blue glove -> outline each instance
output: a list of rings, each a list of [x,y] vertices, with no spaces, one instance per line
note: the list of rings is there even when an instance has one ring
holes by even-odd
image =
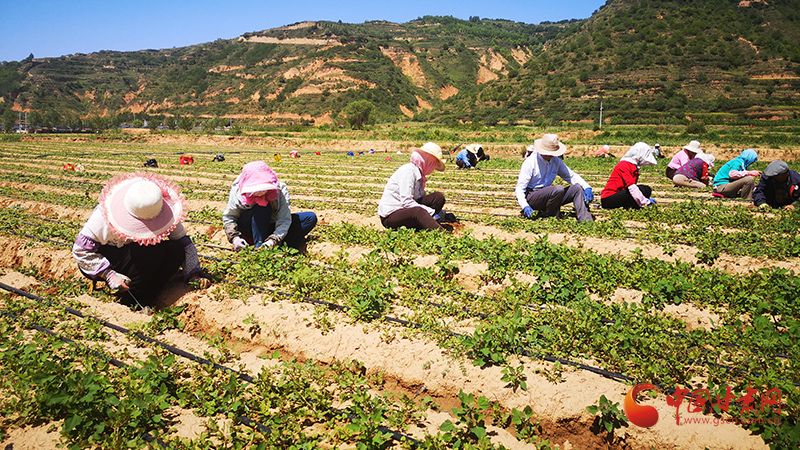
[[[526,206],[523,210],[523,214],[526,218],[530,218],[531,217],[533,213],[533,209],[529,206]]]
[[[593,193],[591,188],[586,188],[584,191],[584,198],[586,203],[590,203],[592,202],[594,198]]]
[[[649,205],[653,205],[656,204],[656,200],[651,198],[649,199],[650,203]]]
[[[433,217],[437,222],[441,222],[441,218],[438,214],[434,214]]]

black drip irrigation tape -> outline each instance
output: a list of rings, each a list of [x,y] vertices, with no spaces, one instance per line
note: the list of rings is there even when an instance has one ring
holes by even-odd
[[[133,332],[125,328],[96,317],[84,315],[82,312],[28,292],[0,282],[0,288],[27,298],[56,307],[62,308],[67,312],[80,318],[93,320],[106,327],[126,335],[133,336],[140,340],[162,348],[174,354],[203,365],[209,366],[215,369],[234,374],[241,380],[253,384],[262,384],[250,375],[241,373],[235,370],[198,356],[174,346],[162,342],[138,332]],[[416,447],[422,444],[418,440],[382,426],[377,427],[383,433],[390,435],[392,439],[398,442],[407,442]],[[335,415],[344,416],[353,423],[358,419],[355,415],[333,407],[328,407],[329,411]],[[308,299],[326,306],[339,306],[331,303]],[[266,289],[254,286],[253,288]],[[280,293],[287,296],[290,294]],[[270,429],[261,425],[265,429]]]
[[[552,362],[557,362],[583,369],[620,382],[634,381],[633,378],[617,373],[556,357],[544,354],[538,355],[528,351],[522,351],[525,356],[542,359]],[[302,302],[323,306],[342,311],[350,311],[350,307],[307,297],[301,297]],[[175,348],[175,354],[206,364],[210,364],[214,367],[234,373],[239,373],[233,370]],[[295,298],[290,294],[269,288],[241,282],[236,282],[235,284],[263,292],[268,292],[288,298]],[[413,328],[422,329],[423,325],[397,318],[383,315],[376,317],[384,320]],[[145,341],[161,346],[169,351],[173,351],[173,347],[138,333],[134,331],[133,335]],[[0,288],[37,300],[42,298],[1,283]],[[114,325],[100,319],[94,319],[102,324],[125,334],[132,334],[129,330]],[[67,311],[80,317],[85,317],[81,312],[68,307],[60,306]],[[460,338],[466,336],[448,330],[449,335]],[[240,377],[253,378],[240,373]],[[50,303],[50,300],[42,299]],[[245,382],[249,380],[242,378]]]
[[[349,307],[306,297],[302,297],[303,301],[349,312]],[[69,244],[42,237],[26,234],[21,234],[9,229],[4,229],[12,234],[64,246],[71,246]],[[288,298],[292,298],[291,294],[246,283],[237,282],[236,284],[253,289],[270,292]],[[381,316],[384,320],[415,328],[422,328],[422,326],[411,322],[386,316]],[[418,303],[446,310],[447,306],[430,301],[414,300]],[[490,314],[472,311],[468,309],[460,309],[465,313],[472,314],[481,318],[491,318]],[[233,261],[204,255],[197,255],[201,258],[218,262],[226,262],[233,263]],[[233,251],[231,248],[199,243],[195,245],[213,248],[225,251]],[[548,305],[520,304],[524,307],[535,310],[546,309]],[[417,283],[417,287],[432,289],[440,293],[448,291],[437,287]],[[463,294],[473,298],[480,299],[484,297],[464,291],[450,290],[458,294]],[[334,268],[320,264],[312,263],[313,266],[330,271],[341,271]],[[730,367],[710,362],[703,363],[728,370],[734,370]],[[733,348],[742,348],[739,345],[722,341],[722,345]],[[600,319],[601,323],[608,325],[617,323],[612,319]],[[773,356],[784,359],[792,359],[789,355],[777,353]],[[681,337],[683,333],[668,333],[671,335]]]
[[[297,199],[298,203],[302,202],[327,205],[333,204],[346,205],[350,208],[342,208],[349,211],[363,212],[377,209],[377,203],[372,202],[352,201],[328,199],[324,200]],[[463,217],[476,216],[512,218],[522,218],[519,213],[506,214],[477,211],[453,210],[449,210],[450,212],[457,213]],[[514,209],[514,204],[501,206],[489,205],[481,205],[475,204],[475,207],[488,208],[497,208]],[[591,209],[592,215],[604,215],[606,210],[602,209],[599,204],[594,203],[597,207]],[[634,235],[629,237],[612,237],[612,239],[634,241],[637,239]],[[6,194],[0,194],[1,195],[10,198],[16,198],[31,201],[36,201],[23,196],[17,197]],[[679,244],[691,245],[689,242],[676,242]],[[470,202],[466,202],[460,206],[470,206]]]
[[[51,330],[31,323],[25,319],[3,310],[0,310],[0,315],[4,316],[24,324],[29,327],[37,331],[53,337],[57,338],[63,342],[87,348],[85,346],[69,338],[62,336]],[[117,359],[103,353],[93,350],[89,350],[95,355],[107,361],[114,366],[119,368],[123,368],[129,365]],[[141,436],[146,442],[151,443],[155,442],[165,449],[173,448],[159,438],[153,436],[148,432],[144,432]]]

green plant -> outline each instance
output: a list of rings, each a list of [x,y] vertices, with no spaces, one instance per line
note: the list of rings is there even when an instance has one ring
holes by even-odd
[[[586,406],[586,410],[592,414],[601,414],[596,419],[597,423],[606,430],[609,435],[613,435],[615,430],[627,426],[628,422],[627,418],[621,410],[619,403],[613,403],[602,394],[597,405]]]
[[[486,398],[482,396],[476,399],[474,395],[460,391],[458,397],[461,403],[460,407],[450,410],[457,418],[455,423],[448,419],[440,426],[440,430],[444,432],[443,440],[449,444],[455,449],[470,448],[470,444],[485,444],[487,440],[486,426],[484,420],[485,416],[485,412],[490,406],[489,402]]]
[[[527,382],[526,384],[527,377],[524,373],[524,365],[521,365],[515,368],[509,365],[502,369],[503,377],[500,379],[508,383],[505,387],[511,387],[514,393],[518,389],[527,390]]]

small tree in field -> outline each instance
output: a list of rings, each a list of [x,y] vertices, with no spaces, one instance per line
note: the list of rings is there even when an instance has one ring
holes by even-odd
[[[180,129],[188,132],[189,131],[195,126],[195,122],[193,118],[188,116],[181,116],[178,120],[178,126]]]
[[[374,109],[374,105],[370,102],[365,100],[361,100],[350,103],[346,106],[342,112],[346,120],[353,129],[361,129],[366,124],[370,123],[371,114]]]
[[[686,128],[686,132],[691,135],[699,135],[705,133],[706,129],[704,123],[700,121],[693,121],[688,124]]]
[[[5,111],[2,116],[2,122],[3,128],[6,133],[13,133],[13,127],[16,123],[17,118],[18,114],[9,107]]]

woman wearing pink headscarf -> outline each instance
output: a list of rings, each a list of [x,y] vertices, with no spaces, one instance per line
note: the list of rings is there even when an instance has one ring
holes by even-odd
[[[300,249],[304,243],[306,235],[315,227],[317,220],[316,214],[312,212],[291,213],[289,192],[286,184],[279,181],[274,171],[263,161],[253,161],[244,166],[241,173],[232,184],[227,207],[223,214],[223,224],[227,238],[234,246],[234,250],[238,251],[248,246],[271,248],[284,242],[291,247]]]
[[[426,194],[425,189],[427,178],[435,170],[444,171],[445,166],[442,156],[441,148],[434,143],[429,142],[412,152],[410,162],[398,168],[388,180],[378,207],[378,213],[385,228],[397,229],[403,226],[415,229],[443,229],[439,222],[446,216],[450,220],[454,220],[454,215],[444,213],[445,196],[440,192]]]

